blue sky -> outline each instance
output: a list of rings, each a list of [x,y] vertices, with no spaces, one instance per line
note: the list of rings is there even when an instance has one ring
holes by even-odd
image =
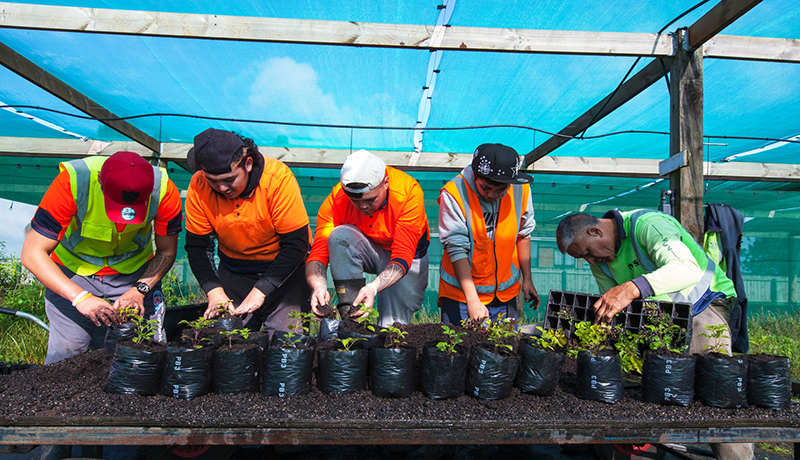
[[[0,241],[4,242],[6,255],[10,256],[19,257],[22,246],[25,236],[25,227],[31,220],[37,207],[27,204],[18,202],[14,202],[4,199],[0,199],[0,222],[4,222],[0,227]]]

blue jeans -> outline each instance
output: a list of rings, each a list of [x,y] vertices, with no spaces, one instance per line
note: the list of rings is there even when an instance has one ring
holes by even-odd
[[[441,317],[442,323],[447,323],[455,325],[461,325],[462,320],[469,318],[466,303],[444,297],[439,298],[439,305],[441,309]],[[505,318],[516,318],[516,298],[512,299],[506,302],[501,302],[496,298],[486,306],[489,312],[492,321],[496,321],[500,313],[505,313]]]

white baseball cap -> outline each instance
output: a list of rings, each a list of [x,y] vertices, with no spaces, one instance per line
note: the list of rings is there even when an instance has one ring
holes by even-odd
[[[340,179],[343,189],[350,193],[365,193],[376,188],[384,179],[386,175],[386,164],[382,159],[366,150],[362,149],[349,155],[346,159],[341,169],[340,175]]]

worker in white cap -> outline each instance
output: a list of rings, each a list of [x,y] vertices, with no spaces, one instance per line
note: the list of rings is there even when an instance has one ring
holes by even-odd
[[[313,312],[320,314],[318,307],[329,302],[326,271],[329,264],[339,300],[340,314],[359,317],[377,301],[380,326],[396,323],[408,323],[414,312],[421,308],[428,277],[428,250],[430,237],[422,190],[418,182],[406,173],[386,165],[379,157],[365,150],[360,150],[348,156],[341,169],[340,183],[336,185],[319,210],[313,245],[306,266],[306,278],[312,290],[311,305]],[[365,285],[364,272],[379,275],[371,282]],[[348,308],[363,303],[366,308]]]

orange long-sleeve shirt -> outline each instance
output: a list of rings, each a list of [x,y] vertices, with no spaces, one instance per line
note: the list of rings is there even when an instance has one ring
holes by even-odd
[[[356,226],[367,236],[391,253],[391,263],[396,263],[407,271],[412,263],[414,258],[424,256],[430,243],[430,237],[422,190],[417,181],[406,173],[388,166],[386,170],[389,182],[386,202],[380,209],[370,216],[365,215],[354,206],[342,189],[341,184],[336,185],[319,210],[313,244],[308,261],[318,261],[327,266],[329,261],[328,236],[336,226],[346,224]]]

